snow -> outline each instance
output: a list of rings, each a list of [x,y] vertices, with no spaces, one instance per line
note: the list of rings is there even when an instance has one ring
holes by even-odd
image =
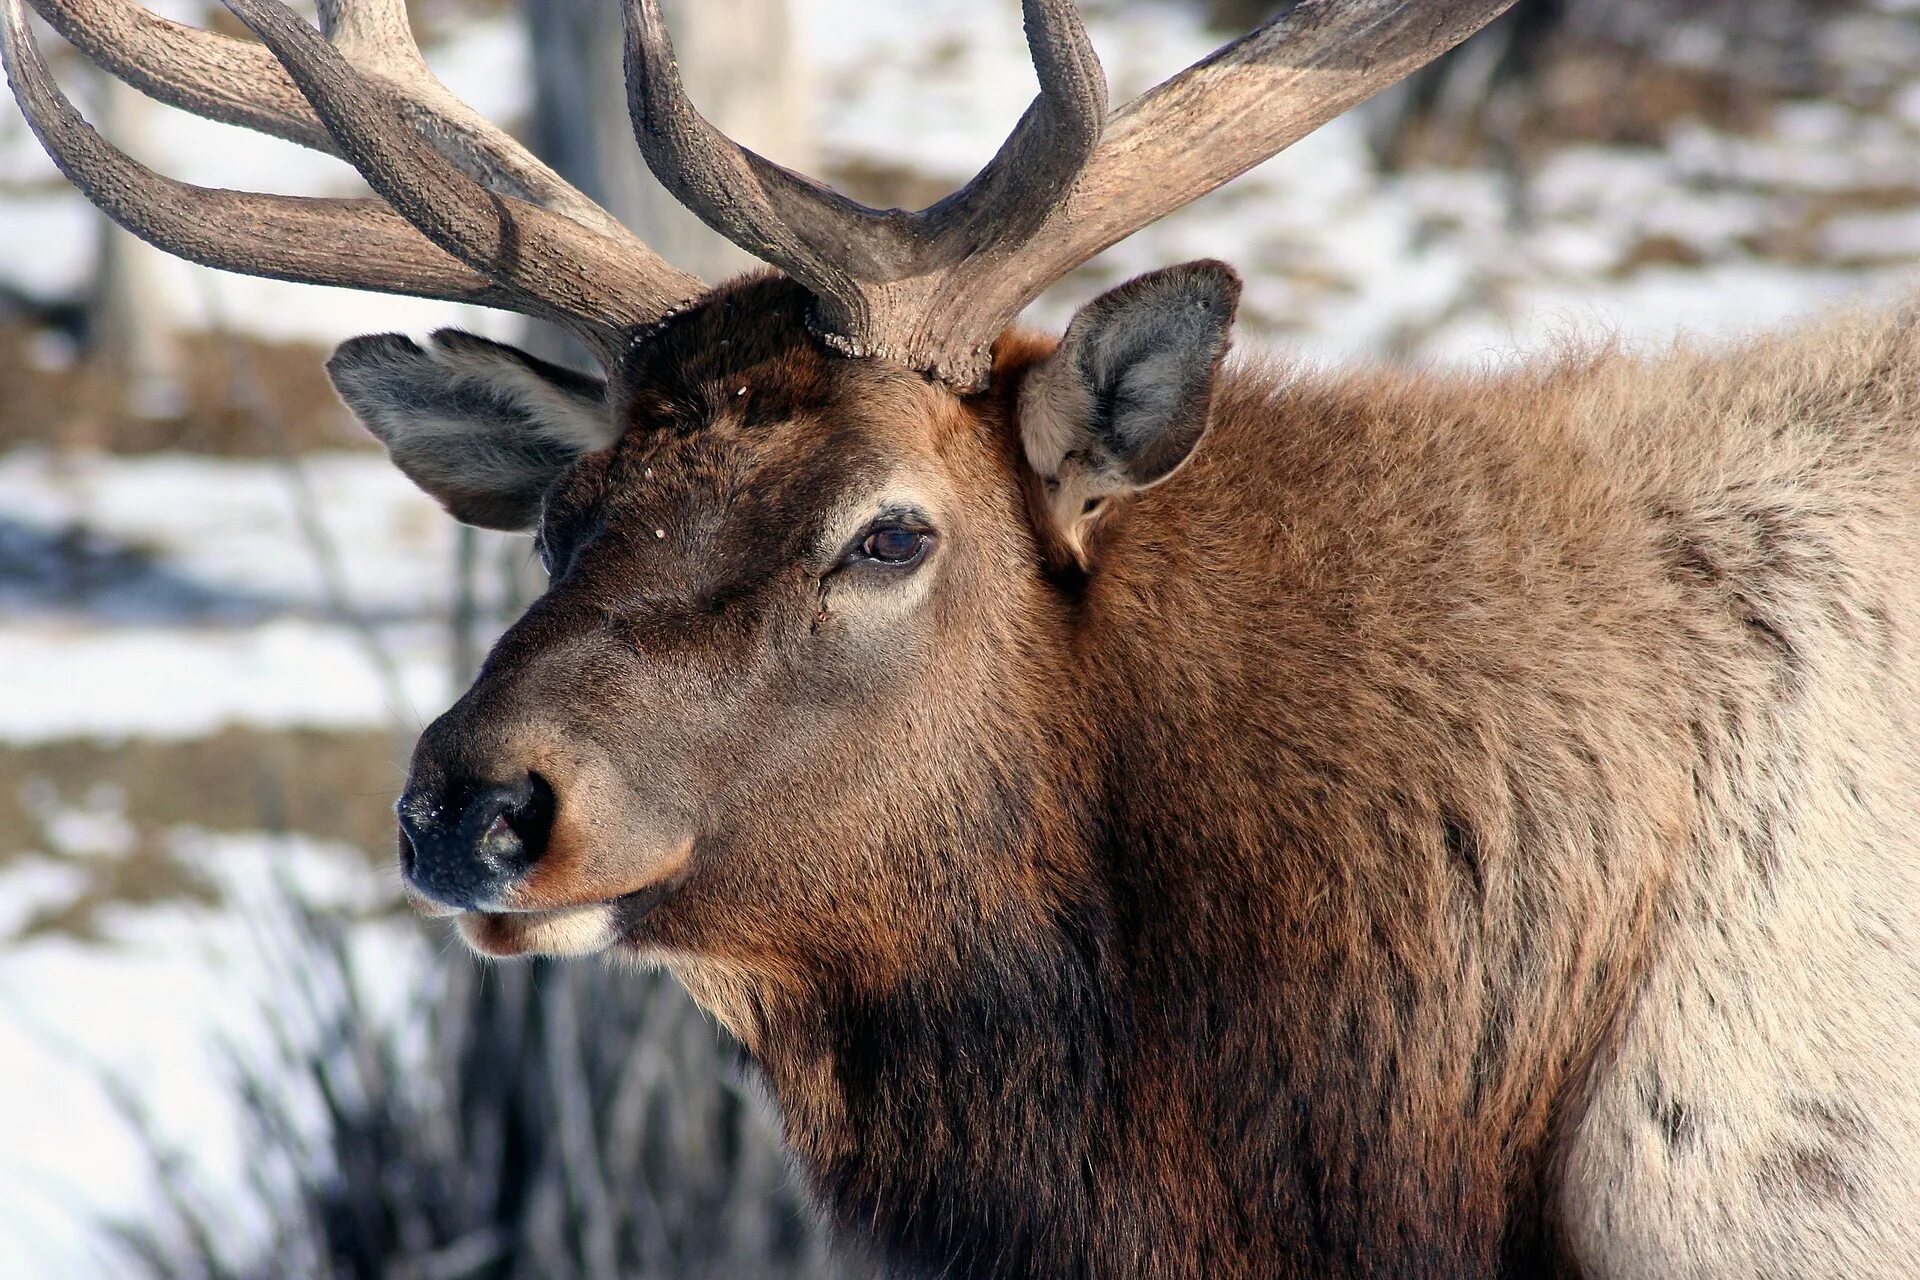
[[[226,726],[352,728],[398,723],[417,730],[451,700],[444,665],[431,647],[443,634],[423,631],[401,661],[401,697],[395,698],[357,640],[339,630],[283,621],[246,629],[120,628],[105,636],[58,628],[9,627],[0,638],[0,736],[19,743],[74,737],[198,737]]]
[[[1819,310],[1869,300],[1892,302],[1912,283],[1904,275],[1866,287],[1857,275],[1837,270],[1816,272],[1757,262],[1741,262],[1690,269],[1649,267],[1617,285],[1601,300],[1587,290],[1544,282],[1529,291],[1529,307],[1506,319],[1490,316],[1452,323],[1428,347],[1436,359],[1466,365],[1485,365],[1491,355],[1509,361],[1516,350],[1539,350],[1569,338],[1614,337],[1637,349],[1648,350],[1662,344],[1669,335],[1724,336],[1776,326]],[[1621,316],[1631,314],[1639,324],[1623,325]]]
[[[377,454],[311,455],[300,464],[355,617],[344,617],[327,589],[316,551],[291,514],[292,477],[281,463],[164,455],[124,459],[21,450],[0,456],[0,740],[25,745],[75,736],[186,738],[226,726],[419,727],[451,698],[444,651],[452,525]],[[124,854],[135,836],[111,795],[69,807],[32,791],[24,796],[45,849],[0,867],[0,1196],[0,1277],[113,1275],[115,1269],[97,1256],[99,1215],[150,1217],[155,1191],[143,1147],[100,1082],[101,1071],[128,1083],[167,1140],[187,1152],[209,1187],[237,1186],[246,1158],[213,1036],[257,1047],[264,1039],[257,1010],[270,993],[248,902],[273,902],[272,885],[290,874],[303,900],[355,912],[393,897],[392,874],[370,871],[360,852],[290,836],[215,836],[185,828],[163,833],[174,854],[212,879],[227,907],[106,908],[106,946],[50,935],[21,940],[17,931],[43,911],[75,900],[90,860]],[[397,925],[355,927],[355,946],[378,949],[391,996],[406,992],[422,967],[417,934]],[[399,671],[398,691],[385,680],[356,618]]]
[[[1755,256],[1751,243],[1805,215],[1805,201],[1920,184],[1920,89],[1894,90],[1899,109],[1876,115],[1825,102],[1783,104],[1763,137],[1737,137],[1701,124],[1680,124],[1658,148],[1563,147],[1526,185],[1521,221],[1504,176],[1483,169],[1382,173],[1366,145],[1364,112],[1341,118],[1217,192],[1116,246],[1035,304],[1029,318],[1056,327],[1093,291],[1147,268],[1198,256],[1219,256],[1251,272],[1242,340],[1266,338],[1323,361],[1386,357],[1421,362],[1478,361],[1489,342],[1535,347],[1577,324],[1652,345],[1682,333],[1727,336],[1850,298],[1884,299],[1912,286],[1911,223],[1895,212],[1866,223],[1843,216],[1811,237],[1821,260],[1783,261]],[[799,8],[822,90],[816,130],[828,159],[897,165],[959,183],[985,163],[1034,90],[1013,1],[930,0],[874,6],[866,0],[804,0]],[[1110,4],[1084,7],[1118,104],[1210,52],[1219,38],[1196,21],[1199,6]],[[1693,275],[1660,263],[1633,267],[1634,246],[1659,237],[1701,258]]]
[[[112,1080],[140,1099],[162,1143],[187,1155],[195,1175],[213,1187],[241,1185],[249,1158],[233,1102],[219,1085],[228,1069],[221,1045],[255,1056],[268,1052],[268,1032],[259,1011],[274,997],[276,908],[284,886],[323,912],[362,913],[381,902],[392,889],[356,853],[291,836],[214,836],[184,828],[170,834],[179,854],[207,872],[237,908],[218,912],[182,907],[151,908],[109,916],[109,945],[90,945],[51,935],[0,948],[0,1132],[8,1135],[0,1165],[0,1277],[114,1275],[99,1253],[98,1213],[140,1216],[157,1204],[150,1158],[107,1087]],[[374,1016],[391,1019],[426,961],[426,946],[412,928],[396,923],[362,922],[351,935],[364,972],[383,975],[378,989],[365,992]],[[27,862],[0,873],[0,902],[47,893],[48,863]],[[264,1225],[248,1219],[244,1197],[222,1204],[233,1216],[226,1242],[241,1249]]]
[[[122,459],[21,450],[0,457],[0,601],[9,618],[0,628],[0,739],[35,742],[73,735],[191,737],[229,724],[326,727],[419,726],[448,701],[444,621],[449,601],[453,525],[379,455],[308,455],[300,464],[352,615],[343,615],[324,584],[321,553],[302,533],[290,502],[294,479],[281,463],[164,455]],[[399,688],[382,672],[388,663],[398,667]],[[85,549],[84,565],[74,568],[75,546]]]
[[[210,328],[217,318],[265,339],[331,342],[374,328],[421,331],[450,325],[505,339],[515,334],[518,320],[469,305],[385,297],[210,272],[167,257],[156,268],[179,322],[188,327]],[[44,183],[53,195],[0,198],[0,280],[42,297],[80,291],[91,274],[101,220],[60,183],[54,167],[31,136],[10,97],[0,104],[0,184]],[[161,106],[140,138],[130,139],[107,129],[135,157],[170,176],[200,185],[304,195],[365,195],[367,187],[344,161]],[[511,24],[496,19],[465,25],[458,35],[435,46],[429,60],[450,88],[492,119],[511,120],[523,114],[529,95],[522,40]],[[99,117],[84,90],[87,81],[69,71],[61,76],[63,87],[90,118]],[[190,21],[196,5],[153,6]],[[58,39],[43,33],[43,48],[58,48]]]
[[[31,295],[52,296],[71,293],[91,273],[97,237],[97,214],[62,191],[54,194],[10,197],[0,202],[0,261],[5,263],[0,278]]]
[[[46,529],[81,527],[111,542],[139,548],[147,557],[211,590],[317,608],[323,601],[321,573],[312,549],[303,542],[291,505],[295,478],[279,463],[164,454],[135,457],[60,454],[49,450],[17,450],[0,456],[0,510],[8,521]],[[379,454],[305,454],[299,465],[330,543],[337,547],[350,596],[366,611],[391,612],[445,606],[446,562],[452,543],[452,523]]]
[[[1843,262],[1911,262],[1920,260],[1920,214],[1912,209],[1886,213],[1858,212],[1831,218],[1822,229],[1820,246],[1824,257]]]
[[[84,871],[70,862],[57,862],[43,855],[26,857],[11,865],[0,882],[0,937],[13,937],[40,912],[70,901],[82,890],[86,879]],[[4,1061],[4,1039],[0,1037],[0,1061]],[[4,1068],[0,1068],[0,1080],[5,1078]]]

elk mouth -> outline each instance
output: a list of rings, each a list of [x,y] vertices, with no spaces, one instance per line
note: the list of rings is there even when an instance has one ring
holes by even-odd
[[[603,952],[623,941],[666,895],[667,885],[657,884],[604,900],[547,909],[519,911],[443,911],[452,917],[461,936],[472,949],[493,959],[523,956],[582,956]]]
[[[694,841],[689,838],[647,867],[624,885],[600,886],[603,896],[594,896],[591,884],[579,885],[575,895],[559,892],[551,879],[542,884],[538,862],[530,874],[491,892],[479,902],[448,903],[422,891],[409,877],[403,882],[404,896],[414,912],[423,918],[451,920],[468,947],[492,959],[520,956],[582,956],[603,952],[626,940],[683,879],[692,857]]]
[[[607,949],[616,940],[611,924],[614,910],[609,902],[544,911],[514,912],[459,912],[454,915],[457,931],[470,948],[491,959],[524,956],[573,956],[593,954]]]
[[[452,919],[460,935],[471,949],[489,958],[585,956],[604,952],[624,941],[667,895],[671,885],[658,881],[645,887],[601,900],[541,909],[519,910],[458,910],[409,894],[417,911],[430,917]]]

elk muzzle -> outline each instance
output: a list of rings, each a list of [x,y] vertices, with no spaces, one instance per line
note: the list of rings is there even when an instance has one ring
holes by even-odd
[[[467,943],[487,956],[582,954],[605,949],[624,940],[679,883],[690,866],[697,823],[661,784],[659,752],[649,756],[649,768],[615,758],[556,701],[541,662],[503,662],[425,730],[416,747],[406,787],[397,805],[399,860],[410,899],[424,915],[454,916]]]

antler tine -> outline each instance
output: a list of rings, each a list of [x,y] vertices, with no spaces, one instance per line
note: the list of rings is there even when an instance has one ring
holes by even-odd
[[[123,227],[169,252],[210,267],[306,283],[341,286],[495,306],[512,306],[510,295],[492,281],[442,253],[403,220],[375,201],[281,197],[193,186],[154,173],[108,143],[87,124],[59,88],[38,47],[22,0],[0,0],[0,56],[26,119],[64,174],[92,201]]]
[[[404,0],[317,0],[316,7],[320,30],[328,41],[365,70],[378,66],[424,66],[424,59],[413,36]]]
[[[393,86],[408,101],[411,126],[471,177],[496,192],[548,208],[613,237],[641,243],[618,220],[447,89],[429,69],[411,30],[405,0],[318,0],[321,32],[360,72]]]
[[[1095,254],[1246,171],[1469,37],[1507,9],[1514,0],[1301,0],[1300,4],[1157,86],[1115,113],[1069,197],[1037,234],[990,270],[960,269],[933,300],[936,311],[923,319],[931,349],[969,350],[991,340],[1049,285]]]
[[[678,75],[657,0],[626,0],[629,102],[639,143],[657,177],[710,226],[813,289],[821,335],[844,352],[899,360],[967,390],[985,383],[991,341],[1049,284],[1102,249],[1236,176],[1461,41],[1509,7],[1513,0],[1305,0],[1106,118],[1105,81],[1071,0],[1022,0],[1027,34],[1042,92],[992,162],[962,190],[920,213],[870,210],[725,139],[690,105]]]
[[[351,162],[396,211],[450,253],[519,295],[522,308],[567,324],[594,341],[655,320],[703,291],[700,281],[666,263],[632,236],[608,236],[543,208],[495,194],[473,180],[404,122],[405,102],[387,84],[357,72],[333,46],[278,0],[226,0],[227,6],[265,43],[298,85]]]
[[[627,97],[638,144],[653,174],[682,204],[739,247],[783,269],[812,289],[838,295],[853,281],[888,272],[907,246],[900,218],[858,204],[733,142],[706,120],[691,103],[680,78],[658,0],[624,0]]]
[[[1106,79],[1072,0],[1022,0],[1026,30],[1041,92],[997,155],[962,189],[920,213],[872,209],[759,156],[723,135],[693,107],[678,71],[658,0],[625,0],[628,102],[639,146],[657,179],[703,221],[744,249],[781,268],[815,292],[821,335],[848,354],[882,356],[947,375],[950,361],[922,348],[907,331],[925,306],[925,283],[967,260],[998,260],[1034,232],[1066,198],[1097,144],[1106,111]]]
[[[127,0],[31,0],[43,17],[98,65],[155,99],[205,117],[259,131],[329,154],[339,154],[338,146],[288,75],[264,47],[166,20]],[[390,84],[413,104],[409,123],[465,172],[495,191],[546,207],[611,235],[630,235],[612,216],[447,90],[427,67],[412,35],[402,0],[327,0],[319,6],[323,30],[359,69]]]
[[[164,19],[126,0],[31,0],[34,7],[47,22],[99,67],[157,100],[207,118],[265,133],[321,152],[338,154],[330,136],[287,76],[264,48]]]
[[[969,391],[985,383],[992,339],[1046,286],[1105,247],[1229,180],[1470,35],[1509,7],[1513,0],[1306,0],[1107,117],[1104,76],[1071,0],[1022,0],[1027,36],[1042,91],[991,162],[961,190],[923,211],[873,210],[732,143],[692,107],[674,61],[658,0],[624,0],[629,108],[645,159],[665,186],[712,228],[793,276],[816,294],[816,328],[841,351],[899,361]],[[71,39],[125,79],[175,105],[346,155],[392,207],[214,192],[160,178],[101,141],[60,96],[33,46],[20,0],[4,0],[7,67],[35,128],[75,183],[125,225],[181,256],[255,274],[482,301],[561,320],[606,355],[625,329],[653,321],[703,290],[438,84],[413,43],[402,0],[319,0],[325,39],[276,0],[225,0],[279,60],[270,67],[253,47],[163,21],[122,0],[33,0]]]
[[[21,0],[4,1],[6,66],[22,106],[49,151],[82,192],[124,226],[170,252],[209,265],[255,275],[485,303],[542,316],[567,326],[610,362],[629,329],[651,323],[704,291],[701,281],[665,263],[603,211],[445,90],[427,69],[408,28],[403,0],[323,0],[322,11],[338,49],[279,4],[239,0],[229,6],[263,38],[266,50],[162,21],[121,0],[35,0],[106,65],[166,102],[345,155],[387,201],[311,200],[207,189],[165,179],[113,148],[90,129],[62,95],[40,56]]]
[[[1024,27],[1041,92],[991,161],[966,186],[925,211],[927,222],[936,225],[940,250],[927,265],[944,267],[989,248],[1016,244],[1031,235],[1064,200],[1099,143],[1107,112],[1107,85],[1102,65],[1085,31],[1074,0],[1023,0]]]

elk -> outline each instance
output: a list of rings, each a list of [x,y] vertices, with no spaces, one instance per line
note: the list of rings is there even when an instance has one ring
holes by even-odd
[[[401,867],[416,898],[486,956],[610,953],[665,965],[743,1045],[777,1097],[790,1145],[829,1216],[903,1274],[1028,1277],[1892,1277],[1909,1275],[1920,1250],[1920,337],[1913,315],[1839,317],[1793,334],[1642,358],[1602,349],[1484,374],[1329,372],[1224,357],[1239,281],[1211,260],[1150,272],[1086,304],[1057,340],[1009,327],[1026,302],[1088,256],[1248,168],[1493,19],[1506,0],[1307,0],[1116,112],[1071,0],[1024,0],[1040,94],[983,172],[920,213],[866,208],[731,143],[688,104],[655,0],[626,0],[629,101],[653,172],[702,219],[777,270],[712,288],[674,269],[427,74],[397,0],[321,0],[318,32],[272,0],[226,0],[261,45],[172,25],[118,0],[33,0],[44,17],[104,67],[169,103],[347,157],[379,199],[292,199],[189,187],[148,171],[89,131],[50,79],[19,0],[3,0],[7,72],[29,120],[72,181],[116,220],[174,253],[229,270],[505,307],[566,325],[601,364],[592,378],[463,333],[355,338],[329,364],[341,396],[411,478],[462,521],[534,533],[551,582],[419,744],[398,810]]]

